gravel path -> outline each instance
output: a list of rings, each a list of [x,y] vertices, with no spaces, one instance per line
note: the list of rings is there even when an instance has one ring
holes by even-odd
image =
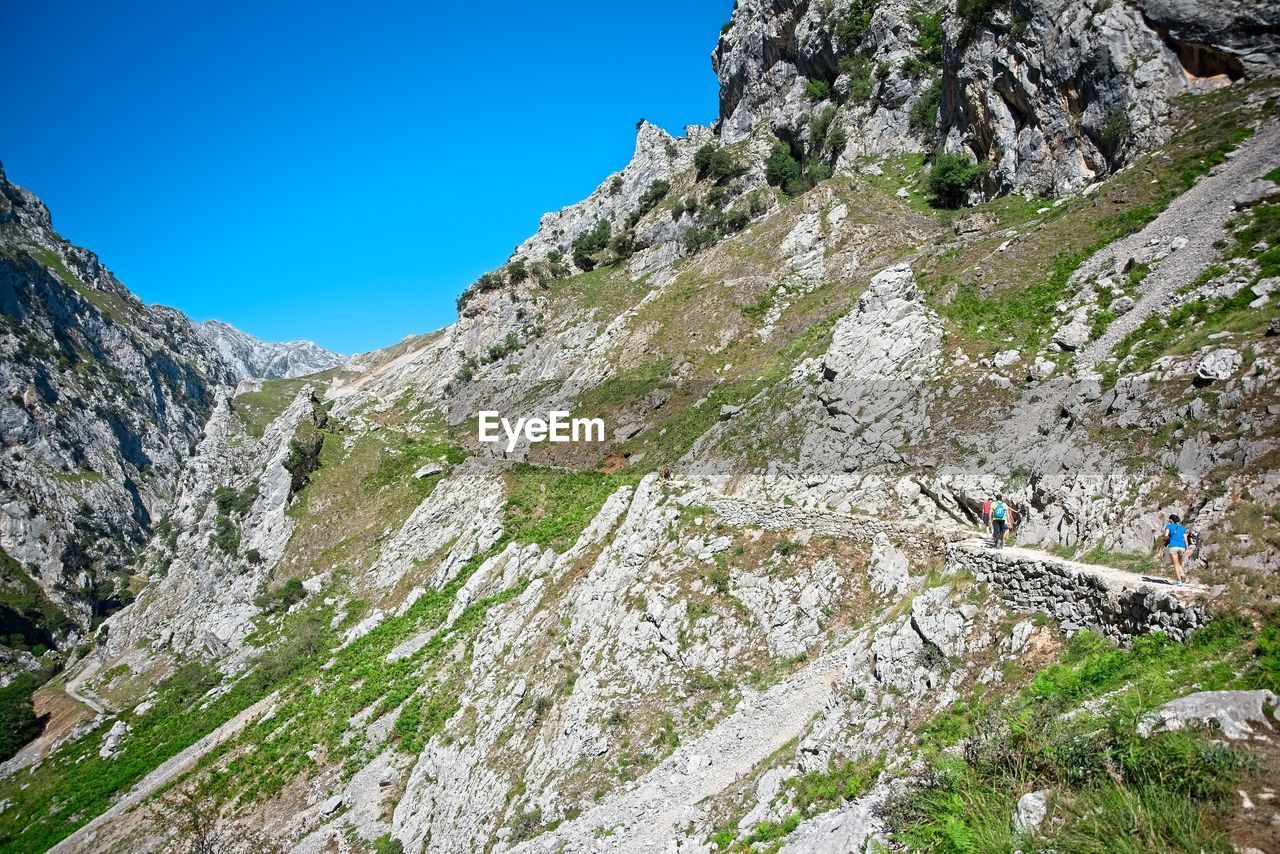
[[[833,682],[846,661],[847,644],[817,659],[807,667],[761,693],[747,692],[737,710],[700,738],[682,746],[630,788],[615,790],[596,806],[577,818],[513,850],[520,851],[579,851],[604,849],[631,852],[666,852],[678,830],[705,815],[700,803],[723,791],[792,739],[801,736],[815,715],[825,707],[831,695]],[[609,836],[596,837],[613,829]]]
[[[49,850],[59,854],[114,849],[107,841],[98,838],[100,832],[105,830],[108,836],[133,829],[129,823],[114,827],[110,826],[163,787],[194,767],[203,755],[226,740],[236,735],[248,724],[272,709],[277,699],[277,694],[273,693],[243,711],[186,749],[167,760],[148,774],[131,790],[107,810]]]
[[[1232,158],[1216,168],[1175,200],[1141,231],[1114,242],[1091,257],[1076,274],[1082,278],[1121,267],[1145,245],[1155,239],[1186,238],[1186,245],[1164,257],[1142,282],[1143,293],[1132,309],[1111,323],[1102,336],[1078,353],[1076,363],[1081,372],[1087,372],[1107,357],[1118,343],[1165,303],[1178,289],[1191,282],[1205,269],[1217,260],[1222,253],[1212,244],[1223,237],[1226,221],[1233,215],[1232,199],[1244,186],[1280,164],[1280,123],[1271,120],[1237,148]]]
[[[89,707],[98,715],[103,715],[107,713],[103,706],[95,699],[86,695],[79,693],[80,686],[89,679],[96,675],[100,667],[96,662],[79,670],[74,676],[67,680],[64,690],[69,697]]]

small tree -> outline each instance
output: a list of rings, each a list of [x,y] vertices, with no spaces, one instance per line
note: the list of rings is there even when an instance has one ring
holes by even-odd
[[[591,271],[596,265],[596,261],[592,256],[604,249],[608,245],[611,234],[611,226],[607,220],[601,220],[594,228],[581,234],[573,241],[572,248],[573,260],[576,266],[585,271]]]
[[[909,127],[915,134],[927,140],[931,140],[936,133],[941,99],[941,80],[935,80],[924,90],[909,110]]]
[[[863,103],[870,99],[874,86],[873,67],[869,59],[862,52],[857,52],[839,59],[839,68],[841,73],[849,76],[849,98],[855,103]]]
[[[928,187],[932,195],[931,204],[937,207],[948,208],[959,208],[965,204],[969,192],[977,188],[986,170],[985,166],[979,164],[968,155],[963,153],[940,153],[936,158],[927,180]]]
[[[739,163],[732,153],[711,143],[707,143],[696,152],[694,162],[698,180],[709,178],[719,183],[723,183],[746,172],[746,167]]]
[[[805,89],[806,95],[811,101],[820,102],[829,98],[830,94],[830,85],[827,81],[820,79],[812,79],[808,81]]]
[[[781,141],[776,141],[766,161],[766,177],[768,182],[773,185],[782,187],[784,191],[794,195],[792,191],[798,184],[803,182],[801,165],[792,154],[789,146]],[[804,192],[802,187],[798,192]]]

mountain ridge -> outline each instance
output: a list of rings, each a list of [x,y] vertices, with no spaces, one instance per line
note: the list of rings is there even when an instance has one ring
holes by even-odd
[[[300,340],[285,342],[267,342],[246,333],[228,323],[217,320],[196,322],[196,330],[234,369],[239,379],[288,379],[320,372],[343,365],[348,357],[328,350],[309,340]]]

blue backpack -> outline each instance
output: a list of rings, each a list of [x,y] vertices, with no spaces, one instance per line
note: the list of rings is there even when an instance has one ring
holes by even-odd
[[[998,501],[992,507],[992,519],[1002,521],[1006,518],[1007,508],[1004,502]]]

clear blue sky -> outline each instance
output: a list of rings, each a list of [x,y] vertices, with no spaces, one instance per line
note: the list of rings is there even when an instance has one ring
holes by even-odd
[[[215,4],[160,2],[0,2],[8,80],[0,89],[0,157],[10,178],[44,198],[62,235],[96,253],[141,298],[178,307],[197,319],[221,318],[270,341],[307,337],[345,353],[372,349],[452,321],[455,296],[480,274],[503,263],[513,247],[536,229],[540,214],[580,199],[631,157],[636,119],[644,117],[679,135],[684,125],[715,120],[717,88],[708,58],[733,0],[648,0],[644,3],[568,2],[226,2]]]

